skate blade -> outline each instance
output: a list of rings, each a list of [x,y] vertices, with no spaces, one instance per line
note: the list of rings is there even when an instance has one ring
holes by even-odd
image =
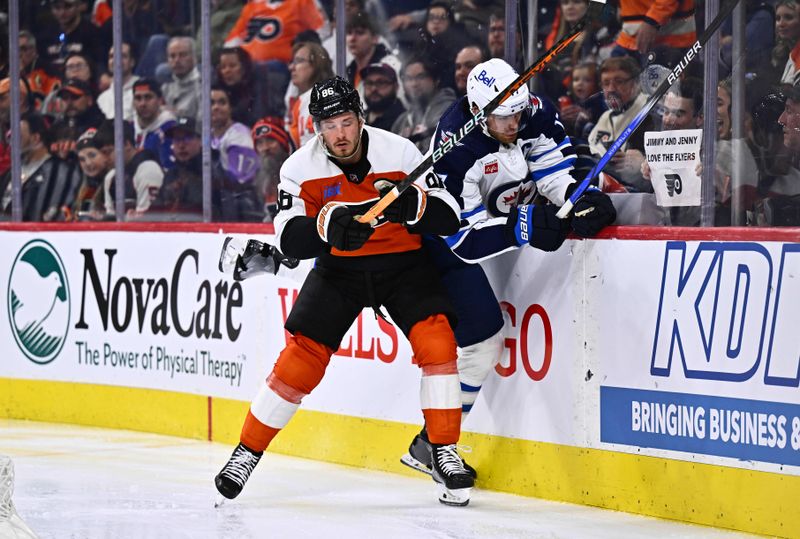
[[[437,483],[439,490],[439,502],[445,505],[463,507],[468,505],[470,500],[471,488],[455,489],[447,489],[443,484]]]
[[[214,504],[214,508],[218,508],[222,507],[227,499],[222,494],[218,494],[215,500]]]
[[[400,462],[405,465],[411,468],[424,473],[431,476],[431,469],[426,466],[421,462],[416,459],[408,453],[407,453],[401,457]]]
[[[238,259],[244,252],[247,244],[246,240],[228,236],[224,241],[220,255],[218,266],[219,271],[232,277]]]

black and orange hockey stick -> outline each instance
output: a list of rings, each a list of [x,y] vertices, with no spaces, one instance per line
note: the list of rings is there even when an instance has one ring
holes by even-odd
[[[540,72],[563,50],[579,36],[589,22],[599,16],[606,4],[606,0],[590,0],[589,8],[586,14],[573,29],[544,54],[524,72],[520,75],[481,110],[474,114],[472,118],[451,137],[437,148],[429,155],[404,179],[397,184],[362,216],[358,217],[359,222],[368,223],[377,218],[385,208],[398,198],[400,194],[436,163],[462,139],[482,123],[492,111],[536,74]]]

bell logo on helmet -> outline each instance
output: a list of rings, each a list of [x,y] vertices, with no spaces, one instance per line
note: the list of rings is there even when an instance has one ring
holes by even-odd
[[[496,78],[488,76],[486,71],[482,70],[476,77],[478,81],[482,82],[482,83],[488,87],[491,87],[495,82]]]

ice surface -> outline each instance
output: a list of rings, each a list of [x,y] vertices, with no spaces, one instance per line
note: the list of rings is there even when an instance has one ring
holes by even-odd
[[[226,445],[143,433],[0,419],[0,453],[12,456],[16,470],[15,504],[22,519],[43,539],[85,538],[132,539],[165,538],[300,538],[304,537],[391,538],[615,538],[703,538],[742,537],[746,535],[576,505],[545,501],[474,489],[470,505],[464,509],[440,505],[433,480],[422,475],[415,478],[336,465],[266,453],[239,498],[214,509],[216,494],[212,479],[226,461],[233,448]]]

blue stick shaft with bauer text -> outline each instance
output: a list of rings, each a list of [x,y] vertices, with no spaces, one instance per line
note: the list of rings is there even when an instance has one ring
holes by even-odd
[[[599,161],[591,170],[557,212],[557,216],[562,219],[568,216],[575,203],[583,194],[589,186],[593,178],[597,175],[624,144],[636,129],[644,120],[658,101],[664,96],[672,85],[677,82],[680,75],[692,60],[699,56],[701,50],[738,3],[740,0],[731,0],[719,13],[698,39],[687,51],[679,62],[662,82],[643,107],[621,134],[606,151]]]

